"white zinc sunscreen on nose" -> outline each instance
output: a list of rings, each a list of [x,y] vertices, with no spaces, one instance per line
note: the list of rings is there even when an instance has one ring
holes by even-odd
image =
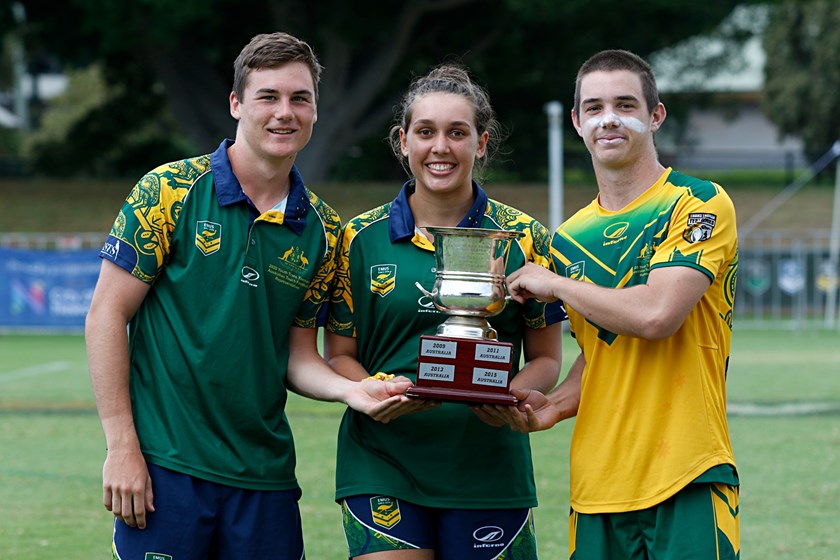
[[[637,118],[628,116],[619,116],[609,112],[599,118],[594,118],[588,121],[583,125],[588,129],[601,128],[605,128],[609,126],[623,126],[638,133],[643,133],[648,131],[649,127]]]

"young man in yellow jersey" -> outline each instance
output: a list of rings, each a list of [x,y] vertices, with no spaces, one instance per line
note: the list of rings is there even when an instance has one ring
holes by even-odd
[[[653,136],[667,116],[650,65],[628,51],[610,50],[593,55],[578,71],[572,122],[589,150],[599,188],[598,197],[559,227],[551,244],[556,273],[529,264],[508,277],[509,289],[514,299],[563,300],[581,353],[566,380],[547,396],[535,391],[518,391],[520,415],[512,421],[515,430],[530,431],[546,429],[563,419],[577,415],[571,446],[570,556],[575,559],[702,559],[739,557],[738,479],[727,426],[725,385],[732,330],[732,316],[738,258],[735,212],[730,198],[718,184],[679,173],[659,163]]]

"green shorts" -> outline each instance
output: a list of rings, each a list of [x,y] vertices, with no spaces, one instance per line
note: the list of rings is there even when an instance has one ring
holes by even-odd
[[[719,559],[734,560],[740,558],[740,531],[738,498],[739,490],[737,486],[719,483],[694,483],[687,486],[673,497],[658,505],[644,510],[620,513],[584,514],[572,511],[570,517],[570,560],[603,560],[612,559],[631,560],[653,558],[660,560],[706,560]]]

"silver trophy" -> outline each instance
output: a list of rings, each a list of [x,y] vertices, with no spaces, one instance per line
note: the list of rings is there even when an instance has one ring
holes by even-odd
[[[477,228],[442,227],[428,227],[428,231],[434,235],[436,263],[436,280],[431,293],[416,282],[418,289],[430,299],[438,310],[451,316],[437,328],[435,336],[422,336],[418,362],[417,380],[415,386],[408,391],[407,395],[443,400],[503,404],[515,404],[516,400],[509,392],[509,376],[512,357],[512,343],[498,342],[498,335],[487,319],[501,312],[509,299],[505,282],[506,261],[511,241],[523,237],[524,233]]]

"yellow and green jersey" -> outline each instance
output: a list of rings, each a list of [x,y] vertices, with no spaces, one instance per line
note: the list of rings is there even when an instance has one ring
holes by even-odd
[[[163,165],[145,175],[130,193],[100,254],[152,286],[130,325],[130,391],[135,424],[143,453],[150,463],[214,482],[249,489],[281,490],[297,488],[292,434],[284,412],[287,396],[284,383],[289,353],[288,334],[291,326],[314,328],[334,272],[334,251],[340,224],[336,213],[305,187],[296,169],[292,168],[290,192],[284,204],[260,214],[244,194],[227,158],[227,140],[212,154]]]
[[[501,428],[492,428],[478,419],[464,404],[443,403],[439,408],[405,416],[384,425],[348,408],[345,413],[338,436],[336,499],[363,494],[383,494],[430,507],[455,508],[517,508],[537,505],[528,435]],[[421,335],[434,335],[438,326],[447,318],[414,284],[418,281],[428,292],[433,290],[436,277],[434,247],[417,229],[407,200],[414,188],[409,181],[395,200],[352,219],[343,228],[339,243],[335,286],[331,299],[329,329],[338,334],[357,338],[358,360],[372,374],[380,371],[415,379]],[[475,204],[458,226],[520,231],[526,235],[510,245],[507,263],[508,274],[529,261],[549,267],[549,233],[538,221],[509,206],[489,199],[479,185],[474,184]],[[501,341],[513,343],[513,376],[518,372],[525,328],[543,328],[547,321],[544,304],[532,300],[523,306],[512,300],[499,315],[489,318]]]
[[[726,415],[726,369],[730,352],[733,304],[738,262],[737,233],[733,203],[720,186],[669,170],[638,199],[617,213],[603,209],[596,200],[562,224],[552,238],[552,255],[557,274],[611,288],[623,288],[646,283],[651,269],[674,266],[690,267],[707,275],[711,285],[675,335],[660,341],[617,335],[585,319],[577,310],[567,307],[571,328],[588,364],[582,381],[582,395],[571,444],[571,505],[580,513],[623,512],[647,508],[662,502],[715,466],[732,465],[710,471],[703,480],[731,483],[734,466]]]

